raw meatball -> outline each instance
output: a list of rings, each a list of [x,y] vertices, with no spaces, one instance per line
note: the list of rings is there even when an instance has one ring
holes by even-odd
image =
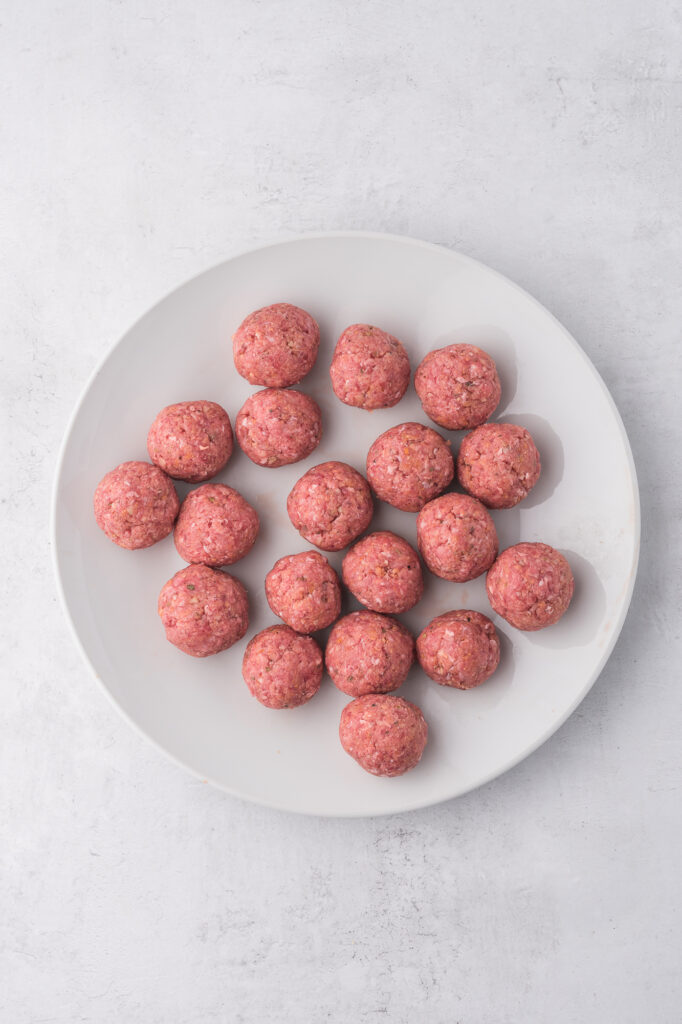
[[[235,429],[238,442],[245,454],[257,465],[267,467],[277,467],[297,462],[307,457],[319,444],[322,434],[322,422],[319,406],[311,397],[299,391],[271,388],[256,393],[247,399],[237,416]]]
[[[396,338],[376,327],[365,324],[355,324],[345,329],[337,342],[330,369],[330,375],[334,392],[341,401],[349,405],[369,410],[394,406],[401,400],[408,386],[410,378],[410,366],[407,354],[403,346]]]
[[[367,460],[367,479],[378,498],[402,510],[410,512],[418,512],[426,502],[442,492],[452,480],[454,473],[453,457],[448,442],[430,428],[415,422],[408,422],[391,428],[379,436],[369,449]]]
[[[499,403],[501,395],[501,387],[494,361],[487,353],[475,346],[466,344],[455,344],[428,353],[417,369],[415,377],[415,388],[426,414],[439,425],[452,430],[470,429],[479,425],[490,417]]]
[[[314,696],[319,689],[323,673],[323,659],[321,649],[311,637],[301,635],[285,625],[274,625],[255,635],[248,644],[243,658],[242,673],[250,691],[264,706],[275,709],[292,708],[304,704]]]
[[[268,603],[273,612],[289,626],[300,633],[310,633],[327,627],[339,616],[341,608],[341,589],[338,577],[325,557],[314,551],[307,551],[299,554],[285,556],[277,561],[265,578],[265,592]]]
[[[417,536],[419,549],[429,569],[437,576],[455,582],[465,582],[479,576],[491,566],[497,554],[498,542],[496,531],[490,515],[480,502],[466,495],[451,493],[439,497],[425,505],[417,518]]]
[[[253,548],[259,529],[259,520],[255,509],[234,489],[223,484],[206,484],[189,493],[182,504],[175,529],[174,538],[177,551],[185,561],[216,567],[229,565],[244,557]]]
[[[423,579],[418,554],[404,539],[389,531],[379,531],[371,534],[361,540],[351,548],[344,558],[342,566],[343,581],[358,600],[372,611],[396,614],[408,610],[420,600],[423,592]]]
[[[244,636],[248,627],[248,603],[246,591],[242,584],[230,575],[204,565],[190,565],[173,576],[162,588],[158,602],[158,611],[166,631],[167,639],[182,651],[195,657],[205,657],[227,649]]]
[[[122,464],[105,475],[96,488],[94,499],[94,511],[96,522],[109,538],[121,547],[132,550],[148,547],[167,536],[172,530],[179,508],[179,500],[172,482],[162,470],[146,462],[132,461]]]
[[[417,638],[417,656],[420,664],[427,675],[441,685],[465,689],[474,688],[486,680],[498,667],[500,655],[500,644],[495,628],[489,618],[475,611],[467,610],[455,610],[443,614],[433,619]]]
[[[504,509],[511,508],[526,497],[539,478],[541,466],[539,453],[529,432],[522,427],[507,423],[496,424],[488,423],[480,426],[463,439],[457,458],[458,477],[462,487],[489,508]]]
[[[343,692],[354,697],[375,693],[385,693],[399,688],[405,679],[414,659],[414,640],[408,630],[394,618],[368,611],[360,611],[349,614],[337,622],[328,639],[325,654],[326,668],[335,685]]]
[[[515,627],[525,631],[535,631],[557,622],[566,611],[573,595],[574,581],[570,566],[562,554],[550,546],[542,543],[520,543],[504,550],[497,559],[488,574],[486,581],[487,594],[493,609]]]
[[[268,387],[287,387],[300,381],[314,366],[319,346],[319,328],[315,320],[304,309],[285,303],[279,303],[257,310],[246,317],[233,336],[233,349],[235,366],[239,374],[252,384]]]
[[[339,737],[344,750],[357,761],[360,766],[372,775],[394,777],[402,774],[417,765],[422,756],[428,737],[428,727],[420,709],[412,703],[400,697],[383,694],[359,696],[343,708],[339,730]]]
[[[206,401],[176,403],[163,409],[154,420],[147,437],[147,447],[151,460],[172,477],[189,482],[201,482],[214,476],[225,466],[233,451],[233,437],[229,416],[222,407],[215,403]]]
[[[287,499],[287,512],[294,527],[307,540],[323,550],[338,551],[348,545],[368,527],[373,513],[373,503],[369,486],[362,475],[345,463],[333,461],[314,466],[297,481]]]

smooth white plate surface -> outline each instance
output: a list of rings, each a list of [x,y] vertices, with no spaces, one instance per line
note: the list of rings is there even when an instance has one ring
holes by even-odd
[[[595,369],[570,335],[541,305],[512,283],[478,263],[437,246],[401,238],[353,233],[305,237],[238,256],[188,282],[151,310],[119,342],[93,376],[74,415],[63,446],[54,495],[54,550],[65,605],[84,655],[123,714],[162,749],[198,775],[239,796],[292,811],[332,815],[371,815],[405,811],[459,795],[507,770],[547,739],[570,714],[596,679],[614,645],[627,611],[635,576],[639,542],[639,504],[634,465],[620,416]],[[396,408],[371,413],[346,407],[333,395],[327,373],[335,341],[343,327],[357,321],[377,324],[403,340],[414,368],[430,349],[461,340],[481,345],[496,359],[504,392],[495,419],[520,423],[532,432],[542,456],[543,475],[529,498],[514,510],[492,512],[502,548],[521,540],[550,542],[568,557],[576,578],[575,598],[560,623],[536,634],[522,634],[490,613],[483,578],[460,586],[426,574],[425,598],[401,619],[417,634],[432,617],[450,608],[470,607],[492,615],[502,639],[502,666],[488,682],[470,693],[439,687],[414,668],[399,693],[422,706],[431,735],[421,765],[400,779],[378,779],[365,774],[342,750],[337,737],[339,714],[347,701],[326,676],[319,694],[303,708],[277,712],[262,707],[249,694],[239,672],[245,643],[254,632],[276,621],[264,600],[263,577],[278,557],[309,548],[289,523],[284,501],[295,480],[316,462],[341,458],[363,471],[368,445],[387,427],[410,419],[428,423],[412,387]],[[317,367],[300,385],[322,406],[325,433],[321,446],[304,462],[274,470],[254,466],[238,449],[218,479],[236,487],[259,509],[262,535],[250,555],[229,570],[246,584],[252,604],[248,637],[228,651],[208,659],[191,659],[168,644],[155,607],[162,584],[183,565],[170,538],[144,552],[118,549],[97,529],[92,512],[92,493],[103,474],[122,461],[147,458],[145,436],[156,413],[168,403],[202,398],[220,402],[234,419],[242,403],[253,390],[233,369],[230,337],[249,311],[280,300],[306,307],[320,323],[322,340]],[[416,544],[415,516],[378,503],[371,529],[391,528]],[[441,431],[457,448],[459,433]],[[340,569],[342,552],[329,559]],[[351,597],[344,611],[360,607]],[[181,498],[190,487],[178,484]]]

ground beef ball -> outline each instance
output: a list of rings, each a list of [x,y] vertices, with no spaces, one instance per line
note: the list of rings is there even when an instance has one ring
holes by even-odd
[[[225,465],[233,452],[233,437],[229,416],[222,407],[215,403],[206,401],[180,403],[166,407],[158,415],[151,426],[147,439],[147,447],[151,460],[172,477],[189,482],[201,482],[215,476]]]
[[[430,428],[415,422],[408,422],[391,428],[379,436],[369,449],[367,460],[367,478],[378,498],[404,511],[418,512],[424,504],[442,492],[452,480],[454,473],[453,457],[448,442]]]
[[[472,610],[454,610],[443,614],[433,619],[417,638],[417,656],[420,664],[427,675],[441,685],[465,689],[474,688],[486,680],[498,667],[500,655],[500,643],[493,623],[484,615]]]
[[[292,708],[304,704],[314,696],[319,689],[323,673],[323,657],[319,646],[311,637],[302,635],[285,625],[274,625],[255,635],[248,644],[243,658],[242,673],[250,692],[266,707],[275,709]]]
[[[333,389],[338,398],[346,404],[368,410],[395,406],[401,399],[410,383],[410,365],[406,351],[399,341],[379,328],[365,324],[354,324],[344,330],[337,343],[330,369],[330,375]]]
[[[501,395],[500,383],[494,361],[487,353],[475,346],[464,344],[455,344],[428,353],[417,369],[415,377],[415,388],[426,414],[440,426],[453,430],[470,429],[479,425],[490,417],[499,403]]]
[[[507,423],[496,424],[488,423],[480,426],[463,439],[457,458],[458,478],[463,488],[489,508],[504,509],[511,508],[526,497],[539,478],[541,466],[539,453],[529,432],[522,427]]]
[[[496,531],[490,515],[480,502],[466,495],[451,493],[439,497],[425,505],[417,517],[417,536],[419,549],[429,569],[437,576],[455,582],[465,582],[479,576],[491,566],[497,554],[498,542]]]
[[[296,530],[307,540],[323,550],[334,551],[341,550],[367,529],[372,517],[373,505],[370,488],[363,476],[347,464],[334,461],[315,465],[297,481],[287,499],[287,512]]]
[[[239,374],[252,384],[268,387],[287,387],[297,383],[312,369],[317,356],[319,345],[319,328],[312,316],[302,309],[286,303],[278,303],[258,310],[246,317],[233,336],[233,349],[235,366]]]
[[[557,622],[566,611],[573,595],[574,581],[570,566],[562,554],[550,546],[542,543],[520,543],[504,550],[497,559],[487,575],[486,588],[492,608],[516,628],[526,631],[535,631]]]
[[[414,640],[408,630],[394,618],[369,611],[360,611],[349,614],[337,622],[330,635],[326,646],[325,657],[326,668],[335,685],[343,692],[354,697],[375,693],[385,693],[399,688],[405,679],[414,659]]]
[[[271,388],[256,393],[247,399],[237,416],[235,428],[238,443],[249,459],[260,466],[273,468],[297,462],[307,457],[318,445],[322,436],[322,422],[319,406],[311,397],[299,391]]]
[[[113,542],[126,549],[138,549],[148,547],[167,536],[172,530],[179,508],[179,500],[174,487],[168,476],[157,467],[145,462],[131,461],[122,464],[105,475],[96,488],[94,499],[94,513],[97,524]]]
[[[427,742],[428,727],[420,709],[412,703],[400,697],[383,694],[370,694],[353,699],[343,710],[339,730],[340,741],[345,751],[358,762],[360,766],[372,775],[394,777],[404,773],[418,764]]]
[[[159,596],[158,611],[166,631],[167,639],[182,651],[195,657],[205,657],[227,649],[244,636],[248,627],[248,603],[246,591],[242,584],[230,575],[204,565],[191,565],[177,573],[164,585]]]
[[[266,597],[271,610],[290,627],[300,633],[311,633],[327,627],[338,618],[341,608],[341,589],[338,577],[325,557],[313,550],[279,558],[264,580]]]
[[[255,510],[234,488],[221,484],[206,484],[189,493],[182,504],[174,533],[175,545],[182,559],[191,563],[200,563],[214,567],[228,566],[244,557],[253,548],[259,529],[259,519]]]
[[[423,580],[420,562],[417,553],[404,539],[389,531],[380,531],[371,534],[361,540],[351,548],[344,558],[342,566],[343,581],[360,603],[373,611],[395,614],[408,610],[420,600],[423,592]]]

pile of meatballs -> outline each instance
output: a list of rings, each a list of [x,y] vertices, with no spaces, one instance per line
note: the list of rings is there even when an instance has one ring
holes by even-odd
[[[405,539],[387,530],[364,535],[373,517],[373,496],[399,509],[416,513],[419,554],[430,573],[459,584],[487,573],[486,588],[492,609],[518,630],[538,630],[554,623],[566,612],[575,584],[564,555],[544,543],[519,543],[498,554],[498,540],[489,509],[509,509],[525,498],[540,476],[540,457],[529,431],[511,423],[486,423],[500,403],[501,388],[494,360],[476,345],[455,344],[430,352],[416,370],[414,385],[426,415],[440,428],[466,432],[455,461],[448,442],[436,430],[416,422],[401,423],[380,435],[368,450],[365,477],[344,462],[327,462],[314,466],[297,481],[286,501],[289,518],[302,537],[321,551],[346,551],[341,580],[365,609],[340,618],[342,594],[340,578],[324,556],[314,549],[281,557],[264,579],[269,607],[282,622],[255,634],[244,651],[242,673],[250,692],[269,709],[295,708],[310,700],[320,688],[324,667],[339,690],[353,698],[342,711],[339,733],[343,748],[370,774],[399,776],[419,763],[427,741],[427,724],[418,706],[391,693],[401,686],[416,656],[424,672],[438,684],[467,690],[485,682],[498,667],[501,644],[489,617],[475,610],[451,610],[433,619],[415,640],[396,616],[418,603],[424,587],[420,556]],[[203,658],[229,648],[246,634],[249,618],[245,586],[222,569],[247,555],[258,538],[259,514],[233,487],[208,481],[223,469],[235,444],[229,414],[215,402],[197,401],[174,404],[160,411],[148,433],[149,462],[125,462],[107,474],[95,489],[94,508],[97,523],[111,540],[126,549],[146,548],[173,533],[177,551],[188,564],[161,589],[157,608],[170,642],[187,654]],[[237,415],[234,434],[241,449],[258,467],[275,468],[309,457],[321,440],[322,423],[319,405],[306,393],[290,389],[311,371],[319,350],[319,327],[311,315],[294,305],[279,303],[250,313],[233,335],[234,367],[249,383],[263,388],[250,396]],[[376,326],[355,323],[340,334],[329,371],[333,390],[342,403],[367,410],[396,406],[407,390],[411,377],[409,358],[401,342]],[[172,479],[199,484],[180,504]],[[323,652],[313,634],[334,624]],[[445,492],[455,475],[466,494]]]

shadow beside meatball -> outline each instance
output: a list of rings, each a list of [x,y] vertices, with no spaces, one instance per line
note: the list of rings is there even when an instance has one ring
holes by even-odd
[[[488,509],[494,523],[499,543],[498,555],[507,548],[518,543],[524,539],[521,535],[521,511],[523,503],[509,509]]]
[[[606,593],[597,572],[588,560],[567,549],[559,549],[569,562],[575,581],[574,593],[569,607],[558,623],[541,630],[525,633],[531,642],[545,648],[566,650],[572,647],[581,647],[591,643],[602,626],[606,602]]]
[[[528,430],[531,435],[540,455],[541,469],[538,481],[527,496],[518,504],[521,509],[534,507],[549,499],[562,479],[564,468],[564,451],[562,442],[547,420],[534,414],[511,413],[504,421],[516,424]],[[499,415],[494,418],[499,421]]]

